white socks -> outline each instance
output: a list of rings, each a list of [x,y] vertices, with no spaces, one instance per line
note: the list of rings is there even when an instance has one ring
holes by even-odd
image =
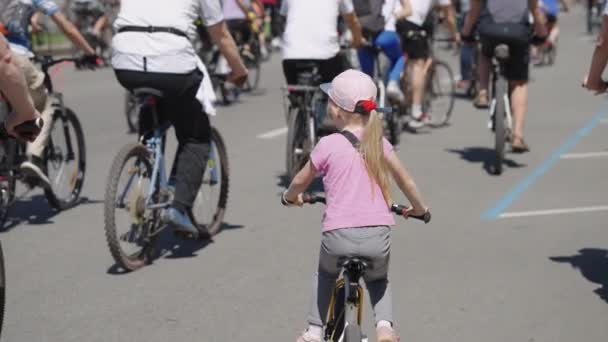
[[[383,327],[387,327],[392,329],[392,323],[388,321],[384,320],[380,320],[377,324],[376,327],[379,328]]]
[[[413,104],[412,107],[412,111],[411,111],[413,118],[418,119],[422,116],[422,107],[421,105],[417,105]]]
[[[320,340],[322,333],[323,328],[322,326],[314,325],[310,324],[307,330],[306,334],[307,334],[312,337],[319,338]]]

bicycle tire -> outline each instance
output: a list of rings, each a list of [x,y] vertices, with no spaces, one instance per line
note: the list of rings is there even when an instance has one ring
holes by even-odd
[[[229,193],[229,167],[228,156],[225,144],[218,130],[214,126],[211,129],[211,135],[212,149],[215,145],[215,152],[214,152],[219,159],[220,173],[219,182],[220,180],[219,189],[220,191],[212,221],[208,223],[203,221],[196,215],[197,211],[193,210],[193,217],[195,222],[199,227],[203,225],[211,236],[215,235],[220,232],[223,224],[223,219],[225,215]],[[217,184],[212,184],[212,170],[218,162],[211,159],[208,162],[208,168],[205,173],[210,176],[209,186],[217,186]],[[194,203],[193,208],[196,206],[199,195],[209,193],[209,190],[205,191],[205,180],[200,188]]]
[[[507,80],[500,75],[496,81],[496,97],[495,95],[496,102],[494,112],[495,149],[494,173],[498,175],[502,174],[505,153],[506,133],[505,120],[506,122],[506,104],[504,97],[508,92]]]
[[[140,249],[135,252],[128,255],[122,248],[119,241],[120,239],[117,232],[115,212],[116,208],[116,197],[122,171],[129,160],[134,157],[141,162],[146,169],[147,174],[150,178],[153,169],[149,157],[149,153],[145,146],[138,143],[131,143],[124,146],[115,157],[112,164],[108,178],[104,201],[104,225],[106,240],[111,254],[117,265],[128,271],[135,271],[149,262],[149,251],[154,242],[153,240],[146,244],[142,245]]]
[[[57,127],[63,127],[63,135],[67,144],[66,131],[68,136],[70,135],[70,125],[75,135],[75,141],[70,137],[72,148],[75,146],[78,150],[76,153],[77,161],[77,168],[71,173],[69,182],[71,186],[68,193],[64,196],[58,194],[57,188],[45,189],[44,192],[48,202],[55,210],[64,210],[70,208],[79,200],[81,191],[85,180],[86,164],[86,149],[83,130],[81,124],[76,115],[72,110],[66,107],[62,114],[58,108],[53,117],[48,146],[45,149],[44,157],[47,170],[49,171],[48,175],[52,185],[59,182],[51,176],[50,171],[54,168],[56,169],[57,162],[62,163],[59,176],[63,173],[63,167],[65,160],[69,160],[69,154],[59,153],[63,151],[58,150],[57,140],[53,138],[53,133]]]
[[[302,155],[305,148],[306,128],[302,113],[300,108],[292,108],[288,116],[288,128],[286,152],[286,173],[289,181],[291,181],[296,174],[304,164],[300,156],[298,156],[298,149]]]
[[[13,139],[9,139],[4,142],[4,148],[6,156],[6,173],[5,175],[6,179],[1,183],[0,192],[0,230],[3,229],[15,198],[17,178],[14,171],[15,165],[15,159],[18,155],[19,147],[19,143]]]
[[[344,342],[361,342],[362,340],[362,335],[361,328],[357,325],[348,325],[345,330],[344,333]]]
[[[442,127],[447,125],[452,115],[455,101],[455,79],[451,67],[446,63],[442,61],[435,61],[431,70],[427,85],[427,96],[431,96],[429,104],[433,109],[427,108],[427,112],[431,113],[432,119],[429,126],[437,128]],[[437,105],[438,99],[445,98],[445,103],[441,103],[441,107]]]
[[[129,133],[137,133],[139,129],[139,112],[136,99],[133,95],[127,92],[125,95],[125,114],[127,122]]]
[[[5,268],[4,255],[1,243],[0,244],[0,339],[2,334],[4,318],[5,314],[6,292],[6,279]]]
[[[259,49],[255,44],[251,51],[245,53],[241,53],[241,57],[243,61],[249,72],[249,76],[245,85],[244,90],[249,92],[253,91],[257,89],[259,85],[261,74],[261,64],[260,60],[261,58],[259,52],[254,49]]]

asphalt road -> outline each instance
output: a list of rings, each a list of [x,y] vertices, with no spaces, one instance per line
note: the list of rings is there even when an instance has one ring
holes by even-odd
[[[588,342],[605,341],[608,336],[608,212],[607,105],[605,97],[594,97],[579,87],[594,45],[584,33],[583,12],[579,9],[563,18],[558,60],[554,67],[534,69],[526,133],[533,152],[525,155],[509,155],[510,165],[501,176],[492,176],[484,169],[491,157],[493,137],[486,128],[487,112],[475,110],[468,101],[458,100],[450,127],[416,135],[404,133],[398,153],[413,174],[434,215],[432,225],[401,221],[394,227],[391,271],[396,325],[404,341]],[[136,138],[127,134],[122,108],[122,90],[109,70],[76,73],[68,66],[55,76],[68,105],[77,111],[86,133],[88,167],[83,195],[89,200],[68,211],[56,213],[49,209],[40,191],[35,191],[16,205],[11,228],[0,235],[5,251],[7,282],[7,305],[3,340],[16,342],[121,341],[292,341],[305,326],[312,274],[316,267],[322,207],[287,209],[280,206],[278,195],[283,188],[285,135],[276,130],[285,126],[282,108],[280,59],[276,57],[265,66],[259,95],[243,97],[238,105],[223,108],[212,121],[221,130],[228,147],[231,170],[231,188],[226,229],[209,245],[171,239],[162,246],[167,252],[151,265],[131,274],[117,274],[104,237],[102,201],[111,160],[122,145]],[[371,313],[366,311],[366,332],[371,332]]]

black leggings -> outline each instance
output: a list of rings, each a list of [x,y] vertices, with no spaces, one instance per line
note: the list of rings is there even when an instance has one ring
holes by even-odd
[[[115,70],[116,77],[121,85],[129,90],[144,87],[154,88],[163,92],[163,98],[158,105],[159,120],[164,121],[169,120],[174,127],[179,144],[174,163],[172,174],[175,174],[176,184],[174,206],[183,211],[189,210],[192,206],[202,182],[203,176],[210,152],[210,144],[211,128],[208,116],[204,113],[201,105],[195,96],[203,78],[202,73],[197,70],[187,74],[156,73],[135,71]],[[149,132],[155,128],[151,116],[143,113],[140,119],[140,133]]]

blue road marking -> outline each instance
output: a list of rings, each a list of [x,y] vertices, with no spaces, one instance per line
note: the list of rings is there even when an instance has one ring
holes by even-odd
[[[530,174],[525,178],[514,186],[510,191],[491,208],[484,212],[481,217],[482,220],[495,220],[526,190],[551,168],[552,168],[562,155],[570,151],[581,139],[590,134],[593,129],[608,115],[608,111],[599,113],[573,134],[565,141],[544,161]]]

